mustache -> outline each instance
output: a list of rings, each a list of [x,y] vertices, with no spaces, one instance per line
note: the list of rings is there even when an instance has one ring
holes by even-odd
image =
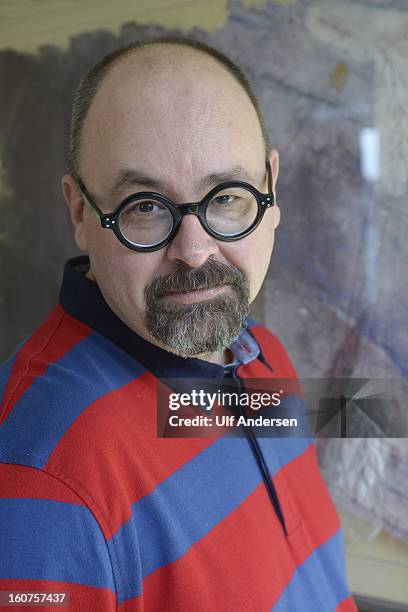
[[[199,268],[191,268],[180,263],[173,273],[161,276],[155,279],[146,287],[145,292],[146,297],[152,297],[159,299],[170,293],[180,293],[192,291],[200,289],[206,289],[228,284],[237,289],[247,288],[247,280],[245,276],[239,269],[232,265],[227,265],[215,260],[208,260],[205,264]]]

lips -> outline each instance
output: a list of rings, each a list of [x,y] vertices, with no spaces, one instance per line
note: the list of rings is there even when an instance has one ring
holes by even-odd
[[[175,290],[166,292],[164,295],[179,294],[189,293],[193,293],[202,290],[206,290],[216,288],[221,286],[223,285],[213,285],[211,286],[202,286],[189,289],[185,290]]]

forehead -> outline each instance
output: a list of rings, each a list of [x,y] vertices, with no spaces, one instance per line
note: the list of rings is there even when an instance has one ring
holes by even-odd
[[[225,163],[234,152],[241,151],[240,163],[245,163],[245,157],[264,155],[263,140],[257,114],[246,92],[231,74],[214,59],[194,50],[179,48],[172,45],[144,48],[118,62],[110,70],[104,79],[93,101],[85,121],[82,138],[81,160],[88,166],[103,166],[105,170],[132,162],[132,158],[145,159],[151,164],[182,169],[197,167],[212,160],[214,164]]]

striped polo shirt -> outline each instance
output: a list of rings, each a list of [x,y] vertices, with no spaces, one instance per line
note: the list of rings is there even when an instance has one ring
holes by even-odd
[[[66,262],[59,303],[45,321],[0,368],[0,591],[35,593],[67,593],[69,611],[211,611],[344,612],[357,610],[347,587],[341,523],[319,472],[314,441],[304,437],[219,436],[215,438],[158,438],[157,433],[157,386],[159,380],[197,378],[221,380],[231,375],[244,384],[246,379],[296,378],[295,372],[281,343],[272,333],[251,318],[230,348],[234,358],[227,367],[193,358],[185,359],[155,346],[131,331],[109,308],[96,284],[83,275],[89,260],[83,256]]]

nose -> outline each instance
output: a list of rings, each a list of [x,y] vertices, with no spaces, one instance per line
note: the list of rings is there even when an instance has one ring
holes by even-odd
[[[186,214],[182,219],[176,235],[167,247],[167,256],[170,261],[182,261],[190,267],[198,267],[204,264],[209,257],[218,253],[219,251],[218,241],[208,234],[201,224],[197,216],[193,214]]]

